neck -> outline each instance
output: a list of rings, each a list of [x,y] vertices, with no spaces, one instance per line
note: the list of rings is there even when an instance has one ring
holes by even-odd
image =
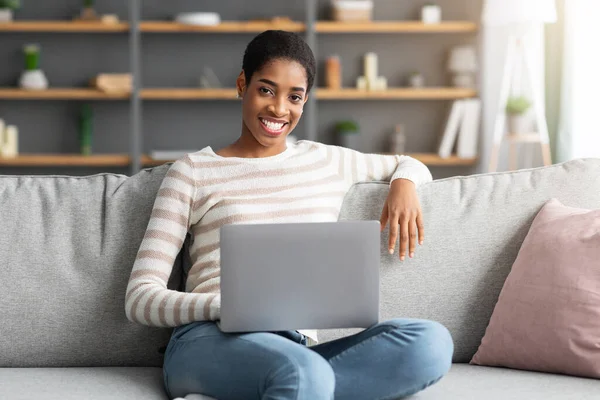
[[[277,143],[271,146],[265,146],[258,142],[249,130],[244,123],[241,135],[230,147],[239,157],[254,158],[259,158],[273,156],[281,153],[287,149],[285,138],[281,143]]]

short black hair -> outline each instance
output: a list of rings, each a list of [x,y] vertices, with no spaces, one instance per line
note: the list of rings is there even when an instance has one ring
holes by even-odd
[[[316,63],[313,52],[309,46],[300,35],[292,32],[277,30],[267,30],[258,35],[248,44],[244,53],[242,66],[247,82],[249,82],[255,72],[259,70],[270,62],[279,59],[283,59],[297,62],[304,67],[307,79],[307,93],[310,92],[314,82],[316,71]]]

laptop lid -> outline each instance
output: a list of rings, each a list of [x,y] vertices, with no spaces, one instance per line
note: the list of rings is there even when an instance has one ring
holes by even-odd
[[[361,221],[261,224],[237,224],[221,226],[220,233],[221,269],[221,329],[226,332],[265,331],[369,327],[379,321],[380,221]]]

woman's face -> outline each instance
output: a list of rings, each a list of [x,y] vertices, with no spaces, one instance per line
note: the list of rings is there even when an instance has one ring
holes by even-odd
[[[279,59],[270,62],[254,73],[249,82],[246,82],[243,70],[237,80],[238,93],[243,97],[242,113],[243,119],[243,135],[251,134],[258,143],[265,147],[274,148],[284,148],[287,136],[293,131],[301,117],[304,105],[308,97],[306,92],[307,88],[307,79],[304,67],[300,64],[294,61]]]

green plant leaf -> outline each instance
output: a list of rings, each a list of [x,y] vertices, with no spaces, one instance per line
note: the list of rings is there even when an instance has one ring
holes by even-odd
[[[359,127],[357,123],[355,121],[351,120],[343,120],[345,121],[340,121],[336,123],[335,128],[337,132],[352,133],[358,133],[359,131]]]
[[[520,115],[526,112],[530,108],[531,104],[530,100],[523,96],[516,97],[512,97],[508,99],[506,106],[506,112],[511,115]]]

